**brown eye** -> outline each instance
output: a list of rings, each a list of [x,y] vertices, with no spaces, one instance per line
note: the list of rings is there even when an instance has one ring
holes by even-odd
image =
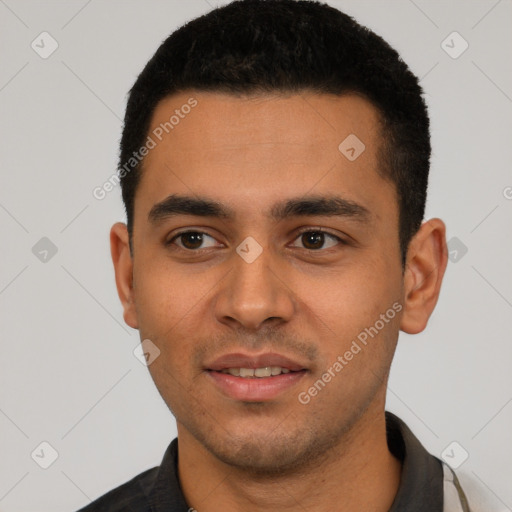
[[[301,239],[304,246],[308,249],[318,249],[322,248],[324,241],[324,233],[316,232],[309,232],[302,234]]]
[[[202,232],[194,231],[187,231],[179,234],[172,238],[168,244],[169,245],[176,243],[177,246],[183,249],[190,250],[194,250],[206,248],[215,246],[216,242],[214,238],[207,234]],[[208,245],[202,246],[203,243],[207,243]],[[208,243],[208,240],[212,241]],[[181,242],[176,242],[179,240]]]
[[[301,233],[297,239],[300,240],[304,248],[308,250],[312,250],[327,249],[335,246],[340,243],[343,243],[343,240],[331,234],[321,230],[309,230]]]

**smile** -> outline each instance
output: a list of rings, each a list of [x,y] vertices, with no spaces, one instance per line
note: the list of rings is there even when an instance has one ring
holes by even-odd
[[[250,368],[233,368],[225,369],[221,370],[221,373],[230,374],[230,375],[245,378],[261,378],[275,376],[282,374],[290,373],[289,369],[276,366],[268,366],[266,367],[258,368],[254,369]]]

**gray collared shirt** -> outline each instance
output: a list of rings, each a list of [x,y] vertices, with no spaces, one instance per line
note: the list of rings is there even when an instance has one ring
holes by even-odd
[[[402,462],[401,482],[390,512],[470,512],[466,499],[455,474],[437,458],[428,453],[404,422],[390,412],[386,412],[386,423],[389,450]],[[161,464],[140,474],[124,484],[109,492],[78,512],[118,512],[122,511],[141,512],[188,512],[192,509],[186,503],[179,483],[177,471],[178,440],[174,439],[167,448]],[[446,492],[452,497],[449,507],[444,499]]]

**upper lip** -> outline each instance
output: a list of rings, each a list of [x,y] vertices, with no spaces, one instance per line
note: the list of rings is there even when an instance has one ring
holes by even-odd
[[[275,353],[265,353],[257,355],[251,355],[240,353],[230,353],[219,357],[210,363],[206,365],[206,369],[210,370],[219,371],[231,368],[243,368],[254,369],[274,366],[288,369],[291,371],[299,371],[307,368],[299,362],[279,354]]]

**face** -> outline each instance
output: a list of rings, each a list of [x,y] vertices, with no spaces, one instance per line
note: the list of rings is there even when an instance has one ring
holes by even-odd
[[[229,464],[263,472],[285,471],[320,456],[335,446],[365,414],[384,408],[386,381],[403,317],[420,272],[402,272],[398,233],[398,208],[395,187],[379,175],[379,131],[376,111],[366,100],[354,95],[340,97],[310,94],[240,97],[195,91],[166,98],[155,109],[149,134],[154,134],[178,110],[180,120],[171,126],[147,155],[135,201],[133,259],[129,255],[125,225],[115,225],[111,236],[118,288],[125,310],[125,320],[161,351],[149,368],[158,390],[177,419],[179,437],[201,448],[205,453]]]

